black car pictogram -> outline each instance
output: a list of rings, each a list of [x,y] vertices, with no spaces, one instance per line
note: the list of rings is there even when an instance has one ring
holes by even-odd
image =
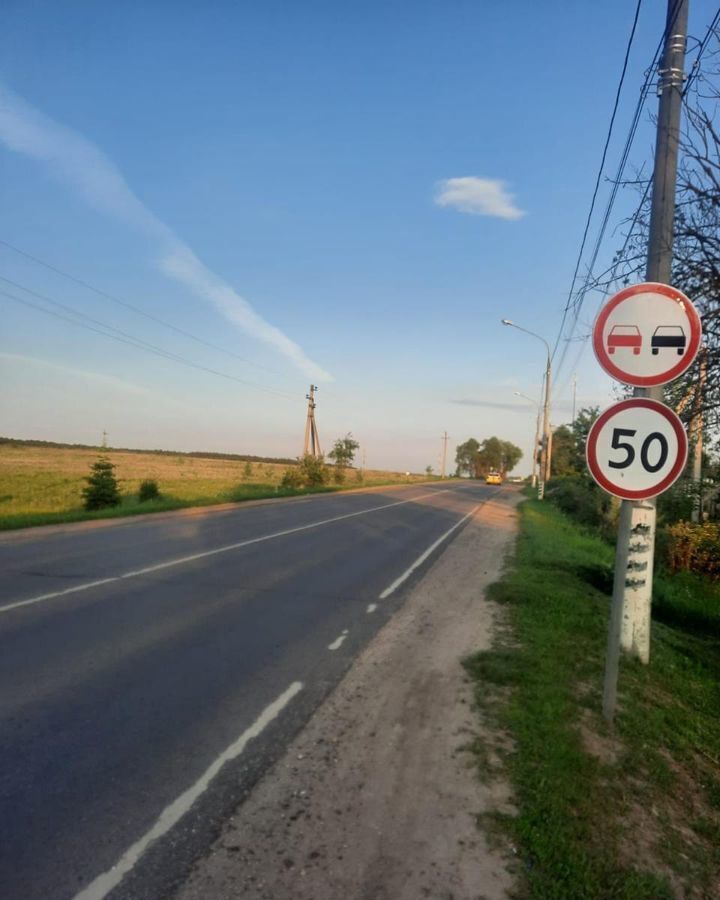
[[[653,355],[658,355],[660,349],[669,348],[676,349],[678,355],[682,355],[685,352],[687,340],[682,326],[658,326],[653,333],[651,340],[651,351]]]

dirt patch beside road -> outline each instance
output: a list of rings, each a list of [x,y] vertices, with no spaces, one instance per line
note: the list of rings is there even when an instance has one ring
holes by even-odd
[[[466,683],[460,661],[462,656],[491,646],[496,610],[483,596],[484,588],[497,579],[516,530],[515,507],[521,495],[507,489],[483,506],[414,588],[403,607],[378,634],[280,760],[259,783],[232,818],[207,857],[199,861],[175,900],[238,898],[253,900],[414,900],[424,897],[463,900],[505,898],[514,884],[505,853],[491,848],[476,822],[478,814],[510,809],[509,786],[495,780],[483,785],[478,778],[473,755],[463,748],[477,735],[477,718],[472,709],[472,686]]]

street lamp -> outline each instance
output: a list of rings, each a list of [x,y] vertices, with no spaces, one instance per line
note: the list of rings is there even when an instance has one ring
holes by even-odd
[[[531,485],[534,489],[537,484],[537,450],[539,442],[540,427],[541,413],[542,405],[527,395],[518,391],[513,391],[514,395],[521,397],[527,400],[535,406],[537,411],[536,420],[536,426],[532,454],[532,466]]]
[[[546,346],[547,356],[545,376],[545,386],[543,410],[543,439],[540,470],[540,477],[538,489],[538,498],[543,500],[545,483],[549,480],[551,468],[551,435],[549,427],[549,415],[551,380],[551,354],[548,342],[542,336],[520,326],[508,319],[502,319],[502,324],[513,327],[540,340]]]

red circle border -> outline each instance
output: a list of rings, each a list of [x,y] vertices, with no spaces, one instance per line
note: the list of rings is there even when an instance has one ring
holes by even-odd
[[[625,500],[639,500],[652,498],[664,492],[678,479],[686,465],[688,454],[688,440],[683,424],[675,412],[661,402],[647,398],[631,398],[615,404],[603,411],[590,429],[586,443],[586,460],[588,468],[593,478],[606,492]],[[597,443],[600,430],[614,415],[629,408],[643,408],[652,409],[664,416],[670,423],[676,435],[680,452],[676,461],[668,475],[656,486],[639,491],[625,490],[609,481],[601,472],[597,463]]]
[[[592,341],[595,354],[601,366],[609,375],[625,384],[640,387],[658,386],[670,382],[685,372],[692,364],[699,351],[702,333],[700,318],[692,302],[685,294],[670,285],[652,282],[646,282],[627,287],[613,296],[602,308],[594,324]],[[681,300],[689,321],[691,330],[689,346],[682,358],[676,365],[663,374],[652,376],[635,376],[631,377],[612,362],[604,347],[602,338],[605,325],[610,314],[620,303],[637,294],[655,292],[675,300]]]

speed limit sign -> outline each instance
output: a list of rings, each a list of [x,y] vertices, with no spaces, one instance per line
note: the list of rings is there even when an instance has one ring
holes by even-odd
[[[592,425],[587,439],[586,452],[588,467],[595,481],[606,491],[623,499],[636,500],[651,498],[668,489],[682,473],[686,463],[688,451],[688,441],[682,422],[672,410],[658,401],[642,397],[622,401],[606,409]]]

